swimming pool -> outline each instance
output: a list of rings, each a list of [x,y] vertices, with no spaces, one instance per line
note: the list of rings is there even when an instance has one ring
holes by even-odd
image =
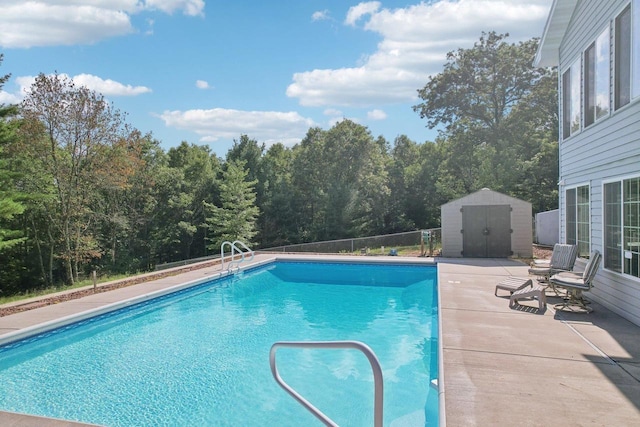
[[[0,347],[0,409],[114,426],[145,425],[256,425],[319,425],[318,421],[280,388],[271,377],[268,358],[270,346],[277,341],[358,340],[372,347],[381,363],[384,377],[384,425],[437,425],[437,391],[428,385],[437,375],[437,303],[436,268],[432,266],[293,262],[278,262],[223,278]],[[350,350],[280,350],[278,354],[278,367],[283,378],[340,425],[373,425],[373,378],[366,357]]]

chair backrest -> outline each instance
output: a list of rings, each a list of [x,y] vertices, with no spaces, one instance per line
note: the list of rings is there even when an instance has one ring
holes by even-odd
[[[576,245],[566,244],[555,244],[550,262],[550,266],[552,269],[559,270],[571,271],[573,269],[577,256],[578,251]]]
[[[598,270],[601,258],[601,253],[597,250],[595,250],[591,253],[589,261],[584,270],[582,278],[585,285],[592,286],[591,282],[593,281]]]
[[[563,244],[556,243],[553,248],[553,249],[549,263],[550,266],[553,266],[559,263],[561,255],[562,249]]]

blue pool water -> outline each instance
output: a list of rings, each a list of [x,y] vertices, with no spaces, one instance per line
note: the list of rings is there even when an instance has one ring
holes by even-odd
[[[271,376],[268,358],[271,345],[277,341],[355,340],[364,342],[376,353],[384,374],[384,426],[414,426],[437,425],[437,391],[428,385],[437,375],[437,291],[435,266],[278,262],[228,278],[224,278],[4,346],[0,348],[0,409],[113,426],[266,426],[304,426],[321,424],[280,388]],[[341,426],[373,426],[373,377],[366,356],[353,350],[313,350],[279,349],[278,366],[281,377]]]

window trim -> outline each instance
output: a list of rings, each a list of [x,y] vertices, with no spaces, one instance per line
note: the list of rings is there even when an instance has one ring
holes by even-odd
[[[577,245],[579,241],[578,236],[578,230],[579,216],[577,210],[578,203],[577,194],[578,188],[587,187],[589,199],[588,206],[589,217],[588,220],[588,250],[587,256],[591,253],[593,244],[591,235],[592,231],[592,215],[591,217],[592,209],[592,191],[590,182],[567,185],[563,188],[563,202],[562,207],[564,211],[564,232],[563,241],[568,244],[568,221],[567,198],[567,192],[574,189],[576,193],[576,227],[575,232],[576,240],[575,244]],[[584,259],[586,258],[580,256],[578,252],[578,257]]]
[[[602,223],[601,231],[602,235],[603,259],[605,256],[604,249],[606,234],[605,214],[606,204],[605,186],[608,184],[616,183],[620,185],[621,195],[622,199],[620,207],[620,216],[619,220],[622,234],[624,231],[624,211],[623,207],[624,201],[624,190],[623,181],[631,179],[640,179],[640,173],[635,173],[631,174],[623,175],[615,177],[610,177],[602,180],[601,185]],[[622,263],[620,272],[607,268],[604,258],[601,269],[611,274],[614,274],[619,277],[624,277],[624,280],[630,280],[639,284],[640,284],[640,277],[633,276],[624,272],[624,266]],[[622,256],[623,247],[620,248],[621,258]]]
[[[582,59],[583,63],[582,70],[582,123],[583,129],[589,128],[596,123],[611,116],[612,112],[612,67],[613,63],[612,46],[612,39],[611,22],[608,22],[597,34],[593,40],[582,52]],[[598,95],[598,40],[606,33],[606,39],[608,43],[607,74],[607,83],[606,87],[607,95],[607,112],[598,118],[597,109],[598,103],[597,99]],[[594,67],[594,82],[593,86],[594,106],[593,104],[594,112],[593,122],[588,123],[587,94],[587,86],[588,82],[587,75],[587,67],[588,63],[587,58],[587,52],[593,45],[595,58]]]
[[[636,54],[640,55],[640,0],[631,0],[630,4],[631,6],[631,34],[630,75],[631,82],[630,83],[630,104],[636,99],[640,99],[640,58],[635,58]],[[638,24],[638,28],[634,28],[635,24]],[[636,69],[635,65],[639,65]]]
[[[578,134],[582,131],[583,124],[582,89],[583,84],[582,55],[580,55],[574,59],[561,75],[562,89],[561,98],[562,96],[562,141],[566,140]],[[577,115],[572,111],[572,107],[574,102],[572,91],[576,88],[578,89],[577,97],[578,107],[577,113],[578,125],[576,130],[572,130],[572,119]],[[569,101],[567,105],[567,98],[565,88],[568,88],[565,84],[565,74],[569,76],[568,94],[571,96],[567,97]],[[578,77],[578,82],[574,89],[573,73],[575,72]],[[567,106],[570,114],[569,119],[568,126],[565,125]]]
[[[568,98],[566,94],[570,90],[566,87],[570,87],[571,66],[560,75],[562,89],[560,94],[561,98],[562,114],[560,118],[561,125],[562,129],[562,141],[569,139],[571,136],[571,132],[570,119],[567,110],[570,111],[570,99],[567,103]],[[567,78],[564,76],[568,76],[569,84],[567,84]]]
[[[633,72],[632,68],[633,60],[630,55],[633,53],[633,3],[637,4],[637,0],[632,0],[625,4],[620,10],[612,19],[613,25],[613,89],[613,107],[614,111],[618,111],[622,109],[633,101],[633,90],[632,86]],[[629,61],[629,95],[629,101],[619,106],[619,87],[620,83],[619,72],[619,68],[617,65],[619,61],[619,36],[618,29],[619,31],[618,19],[628,8],[630,19],[629,50],[630,50],[628,57]]]

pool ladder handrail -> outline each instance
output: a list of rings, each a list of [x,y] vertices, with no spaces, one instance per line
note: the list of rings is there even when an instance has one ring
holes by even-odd
[[[297,392],[282,379],[277,369],[276,362],[276,353],[278,349],[282,347],[295,348],[328,349],[356,349],[363,353],[367,358],[372,368],[374,379],[374,427],[382,427],[383,423],[383,378],[382,369],[378,360],[372,349],[364,343],[357,341],[280,341],[273,344],[271,348],[269,357],[271,370],[276,382],[295,399],[317,418],[327,426],[339,426],[337,424]]]
[[[230,245],[231,259],[226,270],[230,272],[235,262],[239,270],[239,265],[244,261],[249,261],[253,260],[255,255],[254,251],[249,248],[246,244],[239,240],[235,240],[234,242],[224,241],[221,245],[220,253],[221,255],[221,270],[224,270],[224,258],[225,260],[224,251],[225,245]],[[241,258],[237,261],[235,261],[235,255],[236,253],[240,254]],[[247,253],[251,254],[250,258],[246,259],[245,254]],[[239,244],[242,248],[242,249],[238,247]]]

